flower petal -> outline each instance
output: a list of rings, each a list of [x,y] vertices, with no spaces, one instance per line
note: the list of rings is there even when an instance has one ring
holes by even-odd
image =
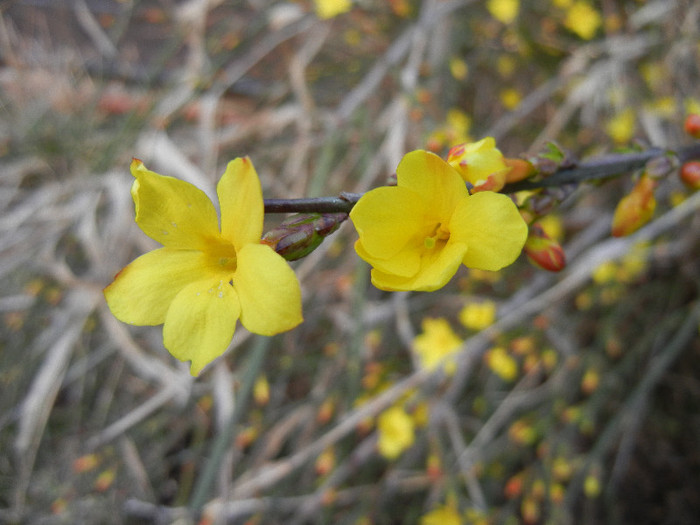
[[[451,239],[466,243],[469,248],[463,260],[465,266],[485,270],[496,271],[514,262],[521,252],[527,236],[528,229],[517,208],[508,196],[490,192],[479,192],[469,197],[459,204],[450,222]]]
[[[421,196],[412,191],[399,187],[381,187],[372,190],[363,195],[350,212],[350,216],[357,231],[365,254],[369,255],[374,260],[371,261],[360,255],[364,259],[372,264],[375,259],[387,260],[395,255],[412,240],[424,238],[422,234],[426,227],[426,222],[424,217],[426,210],[424,202]]]
[[[235,330],[236,322],[240,315],[240,305],[235,289],[223,279],[217,280],[205,279],[189,284],[176,295],[168,310],[163,329],[164,345],[175,358],[184,361],[191,360],[191,373],[196,376],[209,363],[224,353],[231,341]]]
[[[418,193],[425,201],[430,203],[430,212],[439,222],[446,221],[451,215],[458,202],[469,194],[464,182],[458,172],[446,162],[435,154],[420,149],[406,154],[397,167],[397,174],[398,186]]]
[[[251,332],[268,336],[292,329],[303,321],[301,310],[301,293],[299,283],[293,271],[286,261],[268,246],[259,244],[248,244],[238,252],[238,268],[232,280],[241,302],[241,322]]]
[[[124,322],[137,325],[156,325],[164,322],[168,308],[177,293],[190,283],[202,278],[202,252],[161,248],[140,256],[118,273],[113,283],[104,289],[104,294],[109,307],[115,317]]]
[[[137,225],[150,237],[168,248],[193,249],[200,249],[208,237],[219,237],[217,213],[206,194],[191,184],[171,177],[160,175],[147,169],[140,160],[134,159],[131,165],[131,171],[136,180],[132,186],[131,193],[135,204]]]
[[[371,273],[372,282],[375,287],[388,291],[434,291],[444,286],[454,275],[461,264],[467,250],[467,245],[461,242],[456,242],[451,239],[444,246],[430,250],[426,250],[421,260],[421,268],[415,276],[406,278],[383,272],[375,268]]]
[[[388,259],[381,259],[372,257],[364,248],[360,239],[355,244],[355,250],[360,257],[374,267],[383,272],[396,275],[402,277],[412,277],[420,270],[421,252],[415,248],[415,243],[409,243],[397,253]]]
[[[221,228],[222,236],[233,243],[238,251],[246,244],[259,242],[262,236],[264,212],[264,207],[260,182],[254,166],[248,157],[236,159],[228,163],[227,167],[217,186],[217,191],[221,212]]]

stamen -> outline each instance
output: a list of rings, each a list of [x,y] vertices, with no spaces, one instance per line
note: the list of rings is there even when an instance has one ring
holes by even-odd
[[[450,235],[450,231],[441,224],[443,223],[438,223],[433,230],[430,236],[426,237],[424,240],[424,245],[426,249],[433,249],[438,241],[445,241],[449,239]]]

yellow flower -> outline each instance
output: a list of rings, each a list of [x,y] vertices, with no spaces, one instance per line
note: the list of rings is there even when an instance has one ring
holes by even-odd
[[[496,314],[496,304],[492,301],[484,301],[482,302],[475,302],[466,304],[460,312],[459,317],[460,322],[467,328],[473,330],[481,330],[493,324]]]
[[[587,40],[592,39],[602,23],[601,14],[586,1],[576,1],[568,9],[564,23],[565,27],[575,33],[581,38]]]
[[[393,291],[400,290],[432,291],[443,287],[456,272],[461,264],[474,268],[495,271],[514,262],[520,253],[527,236],[527,227],[514,204],[507,196],[490,192],[481,192],[471,196],[458,172],[436,155],[420,150],[406,154],[397,169],[397,186],[376,188],[363,195],[349,214],[359,235],[355,248],[359,256],[374,267],[371,274],[372,282],[377,288]]]
[[[413,444],[414,440],[414,424],[412,418],[399,406],[395,406],[386,410],[378,417],[377,426],[379,436],[378,439],[378,448],[381,455],[390,460],[396,459],[399,455]]]
[[[437,508],[422,516],[420,520],[420,525],[461,525],[463,522],[457,510],[450,506],[445,505]]]
[[[618,144],[623,144],[629,142],[635,134],[635,111],[631,108],[627,108],[609,120],[606,127],[607,134]]]
[[[217,186],[221,212],[221,230],[214,206],[204,193],[191,184],[147,170],[141,161],[134,159],[130,168],[135,179],[131,191],[135,204],[137,225],[150,237],[164,246],[139,257],[123,269],[104,291],[109,308],[120,321],[137,325],[163,325],[164,346],[179,360],[191,360],[191,374],[196,375],[209,363],[224,352],[231,341],[238,318],[249,331],[263,335],[272,335],[293,328],[302,321],[300,287],[295,275],[284,259],[267,246],[260,244],[264,213],[261,186],[256,172],[249,158],[239,158],[229,163]]]
[[[450,71],[452,75],[455,79],[463,81],[466,80],[468,73],[468,66],[466,61],[461,58],[455,57],[451,57],[449,60],[449,65]]]
[[[319,18],[324,19],[329,19],[346,12],[350,10],[352,6],[351,0],[315,0],[316,13]]]
[[[518,365],[516,360],[502,347],[496,347],[487,352],[486,356],[485,356],[490,369],[503,380],[507,382],[513,381],[518,376]]]
[[[422,324],[423,332],[414,338],[413,345],[415,350],[419,358],[421,366],[427,369],[434,370],[443,359],[459,350],[462,344],[462,340],[454,333],[448,322],[444,319],[438,319],[424,318]],[[456,366],[454,359],[450,359],[445,362],[444,367],[445,372],[449,375],[454,373]]]
[[[487,8],[491,14],[493,16],[504,24],[509,24],[514,21],[518,14],[519,10],[519,0],[489,0],[487,3]]]
[[[461,144],[450,149],[447,162],[459,172],[463,179],[474,186],[473,191],[499,191],[504,185],[506,181],[506,176],[510,169],[505,163],[503,155],[495,146],[495,140],[491,137],[487,137],[477,142]]]
[[[511,110],[518,106],[521,101],[521,97],[520,93],[517,89],[513,88],[507,88],[500,91],[500,98],[505,108]]]

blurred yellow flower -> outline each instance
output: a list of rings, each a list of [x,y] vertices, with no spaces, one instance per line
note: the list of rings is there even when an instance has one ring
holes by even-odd
[[[597,284],[603,284],[615,281],[617,273],[617,264],[613,261],[607,261],[602,263],[595,268],[592,274],[593,281]]]
[[[559,242],[563,239],[564,230],[561,219],[559,216],[551,214],[547,214],[536,221],[543,229],[548,236],[554,240]]]
[[[411,417],[399,406],[394,406],[384,411],[378,418],[377,424],[378,436],[378,449],[381,455],[390,460],[396,459],[398,456],[412,445],[414,441],[414,423]]]
[[[697,99],[689,97],[684,100],[684,106],[686,114],[700,114],[700,99]]]
[[[302,322],[300,288],[296,276],[285,260],[268,246],[260,244],[264,214],[261,186],[256,172],[249,158],[239,158],[229,163],[217,186],[221,212],[221,230],[214,206],[202,191],[188,183],[147,170],[141,161],[134,159],[131,166],[132,175],[136,178],[131,190],[136,210],[136,222],[144,233],[164,246],[139,257],[123,269],[103,292],[113,316],[124,322],[137,325],[163,325],[164,345],[177,360],[191,360],[191,373],[196,376],[205,366],[224,352],[231,341],[238,318],[249,331],[263,335],[271,335],[291,329]]]
[[[515,70],[517,66],[516,60],[509,54],[503,54],[498,57],[496,68],[502,77],[509,77]]]
[[[470,141],[469,132],[471,125],[471,118],[463,111],[456,108],[450,108],[447,113],[444,124],[433,131],[430,135],[427,140],[430,149],[435,151],[439,150],[448,145]],[[468,69],[465,69],[461,72],[468,74]],[[460,73],[459,68],[457,68],[457,73]]]
[[[599,477],[594,474],[589,474],[585,477],[584,484],[584,491],[585,495],[589,498],[597,498],[601,492],[601,485]]]
[[[617,274],[618,279],[622,282],[632,282],[645,272],[648,266],[649,252],[649,247],[647,243],[637,243],[622,259]]]
[[[452,108],[448,110],[446,117],[446,122],[447,126],[450,131],[449,135],[452,141],[455,142],[468,135],[471,125],[471,118],[464,112],[456,108]]]
[[[511,169],[506,165],[502,153],[496,148],[495,141],[492,137],[487,137],[477,142],[460,144],[450,149],[448,156],[448,163],[459,172],[463,179],[473,185],[473,191],[477,192],[486,190],[498,191],[505,185],[506,175]]]
[[[315,0],[315,8],[317,16],[322,19],[329,19],[346,12],[350,10],[352,6],[352,0]]]
[[[521,96],[518,90],[514,88],[507,88],[500,91],[500,98],[502,103],[505,108],[511,110],[518,106],[521,100]]]
[[[419,358],[421,366],[429,370],[434,370],[442,360],[454,353],[461,347],[462,341],[453,331],[447,320],[439,318],[437,319],[425,318],[422,322],[422,326],[423,332],[414,338],[413,345],[416,352]],[[457,367],[454,359],[450,359],[445,361],[443,368],[446,374],[452,375]]]
[[[634,135],[635,129],[635,111],[631,108],[627,108],[609,120],[606,126],[606,130],[609,136],[618,144],[624,144],[630,141]]]
[[[459,320],[465,327],[471,330],[481,330],[491,325],[495,321],[496,311],[496,304],[492,301],[483,301],[481,302],[474,302],[466,304],[459,313]]]
[[[269,402],[270,396],[270,389],[269,382],[265,374],[261,374],[256,380],[254,384],[253,391],[253,397],[255,401],[258,406],[265,406]]]
[[[471,196],[458,172],[436,155],[421,150],[406,154],[397,168],[397,186],[376,188],[363,195],[351,211],[350,216],[359,235],[355,248],[359,256],[373,266],[371,276],[373,284],[378,288],[391,291],[403,290],[432,291],[443,287],[463,264],[469,267],[495,271],[514,262],[520,253],[527,236],[527,227],[515,205],[507,196],[491,192],[480,192]]]
[[[455,79],[463,81],[466,80],[468,73],[468,66],[465,60],[457,57],[451,57],[449,61],[449,65],[450,71],[452,75]],[[468,131],[468,125],[464,132]]]
[[[463,522],[457,510],[451,506],[446,505],[437,508],[422,516],[420,520],[420,525],[461,525]]]
[[[516,360],[502,347],[495,347],[488,351],[486,355],[486,359],[489,367],[492,371],[502,379],[507,382],[513,381],[518,376],[518,365]]]
[[[585,40],[589,40],[593,38],[603,22],[600,13],[586,1],[580,1],[576,1],[568,8],[564,22],[564,26],[576,34],[581,38]]]
[[[505,24],[509,24],[514,21],[518,14],[519,10],[519,0],[489,0],[487,3],[487,8],[493,17]]]

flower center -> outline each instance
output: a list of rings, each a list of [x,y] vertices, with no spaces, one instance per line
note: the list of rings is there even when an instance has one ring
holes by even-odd
[[[205,252],[210,265],[214,267],[217,271],[221,271],[232,274],[237,270],[237,256],[235,248],[232,244],[216,239],[217,240],[212,239]]]
[[[429,249],[433,249],[439,241],[446,241],[450,238],[450,233],[446,226],[441,223],[437,223],[430,234],[424,240],[424,244],[425,248]]]

